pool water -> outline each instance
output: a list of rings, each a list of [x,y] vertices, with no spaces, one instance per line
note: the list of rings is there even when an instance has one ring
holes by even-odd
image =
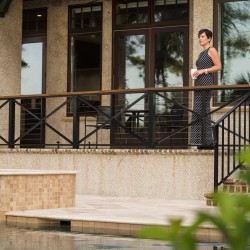
[[[170,244],[159,241],[137,239],[122,237],[117,237],[96,235],[92,235],[77,233],[73,233],[65,231],[37,230],[12,227],[8,227],[0,224],[0,250],[74,250],[111,249],[115,250],[126,249],[133,250],[131,249],[148,250],[172,250]],[[200,250],[215,250],[228,249],[225,245],[213,243],[207,244],[198,244],[197,249]]]

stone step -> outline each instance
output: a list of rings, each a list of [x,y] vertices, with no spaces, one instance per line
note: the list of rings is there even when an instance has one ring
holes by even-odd
[[[204,194],[204,195],[206,199],[206,205],[209,206],[217,206],[217,204],[215,200],[213,198],[213,193],[206,193],[208,194]]]
[[[223,191],[231,193],[241,193],[250,194],[250,186],[245,183],[240,181],[241,180],[233,179],[227,179],[223,184]]]
[[[223,186],[222,190],[225,192],[233,194],[234,193],[240,193],[250,195],[250,185],[247,184],[237,179],[229,179],[223,182]],[[213,193],[206,193],[208,194],[204,194],[204,195],[206,199],[206,205],[209,206],[215,206],[217,205],[215,200],[213,198]]]
[[[235,179],[229,179],[223,182],[223,186],[222,190],[225,192],[230,193],[240,193],[250,195],[250,186],[245,183],[240,181],[241,180]],[[206,205],[209,206],[216,206],[216,203],[214,199],[213,198],[213,193],[207,193],[203,195],[206,199]]]

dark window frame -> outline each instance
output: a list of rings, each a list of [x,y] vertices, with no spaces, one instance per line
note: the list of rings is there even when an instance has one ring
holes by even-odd
[[[188,15],[186,19],[179,19],[167,20],[156,22],[154,19],[154,14],[155,10],[154,5],[154,0],[147,0],[148,2],[148,12],[147,10],[148,16],[148,22],[143,23],[119,25],[116,24],[116,3],[123,2],[125,0],[117,0],[113,5],[113,11],[112,9],[113,15],[113,22],[112,20],[113,26],[113,30],[120,30],[133,29],[151,27],[155,27],[181,25],[188,25],[189,23],[189,17],[190,13],[189,9],[190,5],[190,0],[187,0],[188,11]],[[141,0],[133,0],[139,2]],[[131,0],[132,3],[134,1],[132,0]]]
[[[79,34],[90,32],[102,32],[102,22],[100,26],[101,27],[95,27],[89,28],[91,27],[85,28],[80,28],[72,29],[71,27],[71,23],[73,19],[72,18],[72,10],[75,8],[82,8],[80,9],[87,7],[93,8],[94,7],[101,7],[101,20],[103,17],[103,7],[102,3],[97,3],[99,4],[90,4],[72,5],[68,6],[68,28],[69,34],[76,34],[81,33]],[[82,23],[83,15],[81,11],[81,25]],[[93,13],[92,11],[91,13]]]
[[[47,8],[39,8],[35,9],[24,9],[23,12],[23,16],[22,33],[23,37],[43,37],[47,36],[47,24],[48,20],[47,15]],[[26,14],[28,19],[30,16],[30,14],[34,14],[39,12],[45,14],[45,17],[42,18],[46,20],[44,24],[45,24],[45,32],[44,30],[40,31],[38,30],[37,32],[37,26],[39,18],[33,22],[25,22],[30,20],[26,20],[24,21]],[[34,23],[36,27],[36,31],[32,30],[34,31],[29,32],[28,25],[29,23]],[[26,23],[27,25],[25,25]]]
[[[47,12],[47,8],[41,8],[37,9],[24,9],[23,12],[31,12],[35,13],[39,11],[42,11],[46,13],[46,28],[44,32],[25,32],[22,27],[22,44],[37,43],[38,43],[42,42],[43,46],[43,50],[42,59],[43,57],[42,66],[42,93],[45,94],[46,92],[46,71],[47,51],[46,52],[47,44],[47,22],[48,18]],[[33,143],[38,144],[40,145],[38,147],[44,148],[45,138],[45,124],[41,124],[37,127],[40,128],[41,135],[40,135],[39,139],[33,137],[37,137],[31,131],[31,134],[34,139]],[[42,106],[41,107],[40,113],[35,115],[37,115],[41,117],[41,118],[45,116],[46,112],[46,100],[41,99],[40,101]],[[27,146],[25,142],[25,138],[30,135],[28,135],[22,138],[20,142],[20,147],[30,147],[29,145]],[[22,105],[25,105],[25,102],[30,102],[31,99],[25,99],[27,100],[22,100]]]
[[[117,71],[116,66],[119,59],[119,53],[115,53],[115,48],[118,48],[119,43],[118,38],[119,35],[145,35],[146,40],[145,47],[145,84],[145,88],[150,87],[154,87],[154,74],[151,68],[155,59],[154,51],[155,45],[155,40],[154,38],[155,34],[162,32],[181,32],[185,35],[185,40],[183,50],[183,58],[184,62],[188,64],[188,48],[189,50],[188,43],[189,39],[188,28],[187,26],[181,26],[171,27],[165,26],[167,27],[161,27],[157,28],[149,29],[123,30],[116,31],[114,32],[113,55],[113,72],[114,72],[112,88],[117,90],[119,80],[118,79]],[[189,67],[185,67],[182,72],[184,80],[189,78]],[[182,86],[188,86],[188,81],[184,81]],[[150,62],[148,61],[150,57]]]
[[[102,3],[99,3],[95,4],[89,4],[69,5],[68,8],[68,53],[67,74],[67,91],[71,93],[71,42],[71,38],[74,37],[74,38],[86,36],[91,35],[100,35],[100,36],[102,40],[103,20],[103,5]],[[71,29],[71,23],[72,19],[71,18],[72,13],[72,9],[77,8],[82,8],[87,7],[90,6],[101,6],[101,19],[102,23],[101,23],[100,27],[96,28],[96,27],[92,28],[78,29]],[[102,46],[101,44],[100,59],[100,91],[102,88]],[[67,116],[72,116],[72,113],[70,112],[69,103],[67,106]],[[89,116],[88,111],[86,114],[82,114],[80,109],[80,116]],[[91,114],[92,114],[96,113],[92,111]]]
[[[214,10],[213,13],[214,18],[213,29],[213,47],[214,47],[219,51],[219,17],[219,4],[230,2],[242,2],[246,0],[214,0],[213,9]],[[217,85],[218,85],[218,73],[215,73],[214,76],[214,84]]]
[[[247,0],[214,0],[213,5],[213,14],[214,18],[213,27],[213,47],[215,47],[219,52],[219,29],[220,31],[219,24],[220,15],[219,10],[219,5],[224,3],[235,2],[242,2]],[[216,106],[217,106],[222,103],[225,103],[225,101],[219,101],[218,99],[219,97],[217,91],[215,95],[214,94],[213,105]],[[218,74],[217,72],[213,74],[213,77],[214,85],[218,85]],[[222,57],[222,55],[219,56]]]

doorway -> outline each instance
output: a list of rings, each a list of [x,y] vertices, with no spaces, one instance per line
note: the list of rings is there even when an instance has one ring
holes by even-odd
[[[179,26],[175,27],[157,27],[133,30],[118,31],[114,32],[114,89],[128,89],[154,87],[159,89],[163,87],[180,87],[188,85],[188,40],[188,26]],[[170,128],[167,127],[170,123],[171,114],[176,110],[179,112],[178,104],[187,105],[188,100],[184,93],[165,92],[160,95],[156,95],[154,100],[155,104],[155,139],[167,136],[180,126]],[[141,134],[147,134],[146,126],[147,128],[148,104],[148,99],[142,99],[134,105],[128,113],[126,121],[126,115],[123,122],[125,126],[134,109],[139,112],[139,128]],[[139,98],[141,94],[123,94],[116,105],[123,106],[127,106]],[[173,139],[167,140],[163,143],[165,146],[174,142],[182,145],[187,143],[187,131],[182,132],[180,140]],[[184,121],[185,113],[182,109],[182,117],[178,117],[178,122]]]

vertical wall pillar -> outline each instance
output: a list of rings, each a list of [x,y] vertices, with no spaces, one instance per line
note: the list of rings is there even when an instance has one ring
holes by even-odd
[[[103,21],[102,42],[102,90],[108,90],[112,89],[112,37],[112,1],[108,0],[104,0],[103,3]],[[108,96],[104,96],[102,97],[102,101],[103,105],[109,105],[110,101],[110,97]]]
[[[194,68],[195,67],[195,63],[198,56],[202,49],[199,44],[198,41],[198,37],[197,35],[199,30],[205,28],[209,29],[213,31],[213,0],[194,0],[190,1],[190,44],[190,68]],[[212,47],[212,42],[211,45]]]
[[[63,3],[54,4],[50,3],[52,4],[48,4],[47,23],[47,49],[46,53],[47,57],[46,64],[46,94],[52,94],[66,92],[67,90],[67,79],[68,45],[68,5]],[[64,133],[65,127],[65,123],[62,121],[66,114],[66,106],[56,112],[48,121],[49,123],[54,125],[56,129],[57,129],[70,138],[73,130],[69,129],[67,134]],[[50,143],[55,144],[58,140],[61,144],[65,143],[64,139],[60,137],[50,130],[45,128],[45,137],[46,143]],[[53,98],[46,101],[46,112],[47,114],[52,110],[60,105],[66,98]]]
[[[20,94],[21,66],[21,59],[22,37],[22,5],[23,1],[17,0],[13,0],[11,4],[7,13],[6,13],[4,18],[0,18],[0,91],[1,95],[15,95]]]
[[[4,18],[0,18],[0,92],[1,96],[18,95],[20,94],[21,85],[21,64],[22,42],[22,19],[23,1],[17,0],[12,0],[7,13],[5,14]],[[0,135],[6,139],[8,138],[8,128],[9,124],[8,115],[8,110],[3,108],[0,112],[1,119],[0,122]],[[15,133],[17,136],[20,132],[20,113],[18,108],[14,117],[16,126],[15,127]]]

